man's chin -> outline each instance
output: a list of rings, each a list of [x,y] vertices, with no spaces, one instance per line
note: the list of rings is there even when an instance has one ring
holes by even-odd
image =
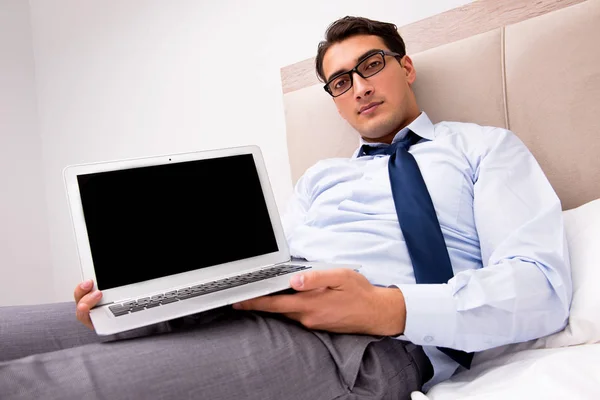
[[[397,125],[394,120],[382,118],[377,118],[377,120],[364,121],[367,122],[355,127],[355,128],[359,133],[364,140],[370,142],[379,142],[386,141],[390,135],[394,136],[397,132],[395,130]]]
[[[389,131],[381,129],[381,127],[369,127],[372,129],[367,129],[364,126],[363,129],[357,129],[357,130],[363,139],[370,142],[379,142],[389,134]]]
[[[381,143],[385,141],[386,140],[384,140],[387,135],[373,137],[367,136],[361,134],[362,139],[366,142],[371,143]]]

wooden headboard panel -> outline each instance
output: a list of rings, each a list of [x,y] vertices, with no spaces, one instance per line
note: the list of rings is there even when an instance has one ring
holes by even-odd
[[[420,108],[428,113],[433,122],[451,120],[505,127],[516,133],[533,152],[562,201],[565,210],[600,197],[600,60],[600,0],[530,0],[479,0],[469,4],[412,24],[399,28],[417,71],[417,80],[413,86]],[[314,58],[285,67],[281,70],[290,164],[294,183],[305,170],[321,158],[348,157],[358,145],[358,134],[339,116],[331,99],[322,89],[314,71]]]

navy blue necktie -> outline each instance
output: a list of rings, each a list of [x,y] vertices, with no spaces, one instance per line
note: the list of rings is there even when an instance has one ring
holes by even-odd
[[[366,155],[389,155],[388,169],[394,202],[401,230],[403,234],[413,266],[416,283],[433,284],[446,283],[454,276],[448,252],[432,201],[427,188],[415,159],[407,150],[421,139],[415,132],[409,131],[405,138],[388,146],[374,147],[363,145],[358,153],[358,157]],[[442,351],[465,368],[469,368],[474,354],[452,349],[437,347]]]

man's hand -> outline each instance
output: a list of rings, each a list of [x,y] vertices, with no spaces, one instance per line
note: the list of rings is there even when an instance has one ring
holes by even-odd
[[[91,292],[94,283],[90,280],[87,280],[77,285],[74,291],[74,297],[76,304],[76,313],[77,319],[90,329],[94,330],[94,328],[89,315],[90,310],[99,302],[102,297],[102,293],[98,290]]]
[[[265,296],[234,304],[235,309],[263,311],[282,314],[301,323],[308,328],[339,333],[354,333],[387,336],[396,336],[404,332],[406,313],[404,298],[401,291],[396,288],[382,288],[371,285],[365,277],[354,271],[347,269],[335,269],[323,271],[313,271],[295,275],[290,280],[292,288],[298,291],[297,294]]]

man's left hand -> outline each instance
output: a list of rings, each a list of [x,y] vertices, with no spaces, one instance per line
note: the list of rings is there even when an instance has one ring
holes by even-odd
[[[373,286],[364,276],[350,269],[332,269],[332,270],[304,272],[293,276],[290,281],[292,287],[299,293],[267,296],[260,297],[235,304],[234,309],[250,310],[279,313],[299,322],[308,328],[339,333],[354,333],[387,336],[397,336],[404,331],[406,316],[404,297],[399,289]]]

